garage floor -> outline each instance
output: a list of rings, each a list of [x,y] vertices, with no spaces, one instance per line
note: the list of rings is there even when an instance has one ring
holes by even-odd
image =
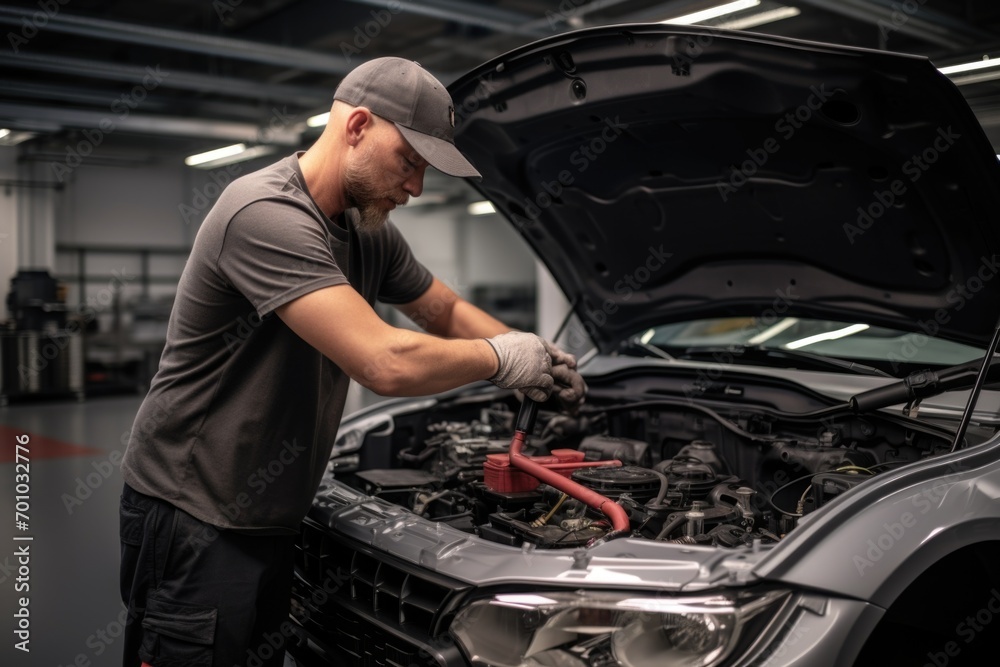
[[[119,464],[141,397],[133,396],[64,402],[22,403],[0,408],[0,592],[0,638],[0,665],[7,667],[117,667],[121,665],[121,635],[126,616],[119,592],[118,503],[122,485]],[[19,478],[17,454],[28,457],[28,517],[16,515]],[[15,635],[22,598],[27,596],[28,653],[14,647],[22,640]],[[27,547],[27,575],[20,571],[19,552]],[[28,435],[27,454],[16,446]],[[17,520],[27,522],[27,530],[18,529]]]
[[[122,483],[118,464],[141,397],[115,397],[76,402],[16,404],[0,409],[0,525],[0,608],[3,612],[0,652],[0,664],[7,666],[92,667],[121,666],[121,631],[125,616],[118,589],[119,544],[117,506]],[[15,522],[25,517],[15,516],[16,472],[17,437],[27,433],[30,482],[27,530],[19,530]],[[15,648],[15,614],[21,607],[20,598],[28,596],[29,654]],[[27,579],[19,571],[17,551],[27,546],[29,557]],[[14,536],[34,539],[16,541]]]

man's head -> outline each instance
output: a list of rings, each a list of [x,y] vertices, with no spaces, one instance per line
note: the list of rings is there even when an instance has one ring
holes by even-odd
[[[401,58],[386,57],[371,60],[357,67],[344,78],[334,94],[334,98],[353,107],[365,107],[378,116],[392,122],[413,149],[432,166],[449,175],[461,177],[480,177],[479,172],[463,157],[454,144],[453,133],[455,121],[455,112],[452,100],[444,85],[415,62]]]
[[[427,162],[408,144],[391,122],[376,116],[363,107],[339,107],[343,103],[335,102],[334,109],[337,113],[331,117],[347,116],[346,123],[355,149],[345,162],[343,173],[343,185],[347,203],[359,211],[357,229],[366,233],[376,231],[384,224],[393,207],[407,203],[409,196],[420,196]]]

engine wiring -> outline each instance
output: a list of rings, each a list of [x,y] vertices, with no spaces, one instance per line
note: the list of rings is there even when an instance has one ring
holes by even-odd
[[[773,500],[781,492],[799,482],[806,480],[811,480],[818,475],[830,472],[863,472],[874,477],[875,474],[870,467],[866,467],[851,465],[847,465],[830,470],[818,471],[801,476],[779,487],[768,496],[767,501],[771,508],[780,514],[786,515],[792,517],[800,518],[805,515],[804,508],[804,504],[808,494],[813,488],[811,484],[807,485],[799,499],[795,513],[778,507]]]
[[[560,475],[544,477],[508,460],[507,434],[515,425],[514,403],[492,399],[447,405],[433,422],[412,422],[394,450],[402,467],[421,472],[394,477],[388,469],[360,478],[366,493],[407,507],[416,515],[504,545],[562,549],[592,547],[620,537],[684,544],[730,547],[780,541],[797,525],[798,520],[883,470],[918,461],[947,445],[941,427],[885,412],[856,414],[837,406],[810,413],[791,414],[750,403],[701,402],[660,398],[585,405],[575,416],[541,410],[537,429],[518,426],[525,433],[522,457],[554,465]],[[610,507],[623,512],[613,527],[604,510]],[[573,457],[556,451],[580,455],[581,468],[570,468]],[[604,501],[598,504],[584,501],[585,492]],[[820,414],[835,417],[811,423]],[[565,480],[576,490],[559,488]]]

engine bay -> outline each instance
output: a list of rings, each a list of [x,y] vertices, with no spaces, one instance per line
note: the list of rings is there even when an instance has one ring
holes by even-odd
[[[576,494],[563,492],[507,464],[519,403],[511,396],[468,397],[440,403],[431,409],[396,415],[388,432],[367,435],[355,465],[336,468],[336,478],[363,493],[399,505],[420,516],[500,544],[552,549],[585,547],[624,534],[630,537],[684,544],[726,547],[778,542],[810,514],[866,480],[895,467],[949,451],[949,430],[930,422],[882,412],[861,415],[844,408],[783,412],[773,407],[718,400],[694,401],[672,397],[606,398],[593,391],[582,411],[573,416],[542,409],[522,453],[549,466],[566,478],[620,506],[627,513],[628,530],[615,531],[607,517]]]

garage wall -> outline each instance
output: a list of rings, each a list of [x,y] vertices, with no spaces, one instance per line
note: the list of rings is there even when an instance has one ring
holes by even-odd
[[[65,191],[46,193],[53,199],[55,243],[62,245],[150,248],[149,270],[154,278],[147,291],[153,299],[172,295],[186,256],[156,251],[189,248],[204,217],[225,184],[276,159],[270,158],[210,172],[186,168],[177,160],[163,158],[140,165],[134,162],[117,166],[81,164],[67,176]],[[526,244],[499,215],[470,216],[463,204],[410,206],[393,212],[393,218],[422,263],[463,296],[469,298],[476,287],[490,285],[535,286],[537,269]],[[83,300],[100,299],[107,304],[109,288],[124,304],[142,295],[142,259],[138,253],[86,253],[84,271],[88,277]],[[5,282],[17,269],[17,191],[6,197],[0,190],[0,235],[0,264]],[[68,279],[70,304],[79,304],[79,254],[59,251],[56,255],[53,273]],[[0,178],[17,178],[16,149],[0,148]]]
[[[156,164],[139,168],[83,165],[77,169],[68,185],[57,220],[57,237],[59,242],[96,245],[157,246],[181,246],[189,243],[193,235],[189,225],[185,225],[178,211],[179,203],[184,199],[184,181],[181,168],[173,165]]]
[[[74,170],[59,201],[56,213],[56,244],[76,246],[110,246],[154,250],[148,256],[149,273],[155,278],[148,286],[148,295],[154,299],[172,294],[184,263],[184,256],[175,252],[189,246],[195,230],[184,222],[177,209],[183,197],[184,180],[182,167],[159,162],[145,165],[110,166],[83,164]],[[123,302],[134,300],[143,293],[142,273],[143,259],[139,253],[97,253],[87,251],[82,269],[87,277],[84,300],[107,302],[109,293],[116,293]],[[66,278],[76,277],[80,272],[80,257],[77,253],[63,251],[56,254],[55,273]],[[70,304],[80,303],[79,281],[68,279]],[[157,249],[175,251],[170,253],[159,253]]]
[[[7,318],[6,301],[6,295],[10,285],[10,279],[15,273],[17,269],[17,251],[18,247],[17,226],[17,189],[0,187],[0,294],[4,294],[0,308],[1,318]],[[11,147],[0,147],[0,180],[17,180],[16,155],[16,150]]]
[[[417,257],[438,277],[464,296],[469,296],[472,287],[484,285],[535,285],[535,266],[529,249],[507,222],[498,216],[469,216],[463,203],[459,206],[416,206],[394,211],[392,218],[408,241]]]

